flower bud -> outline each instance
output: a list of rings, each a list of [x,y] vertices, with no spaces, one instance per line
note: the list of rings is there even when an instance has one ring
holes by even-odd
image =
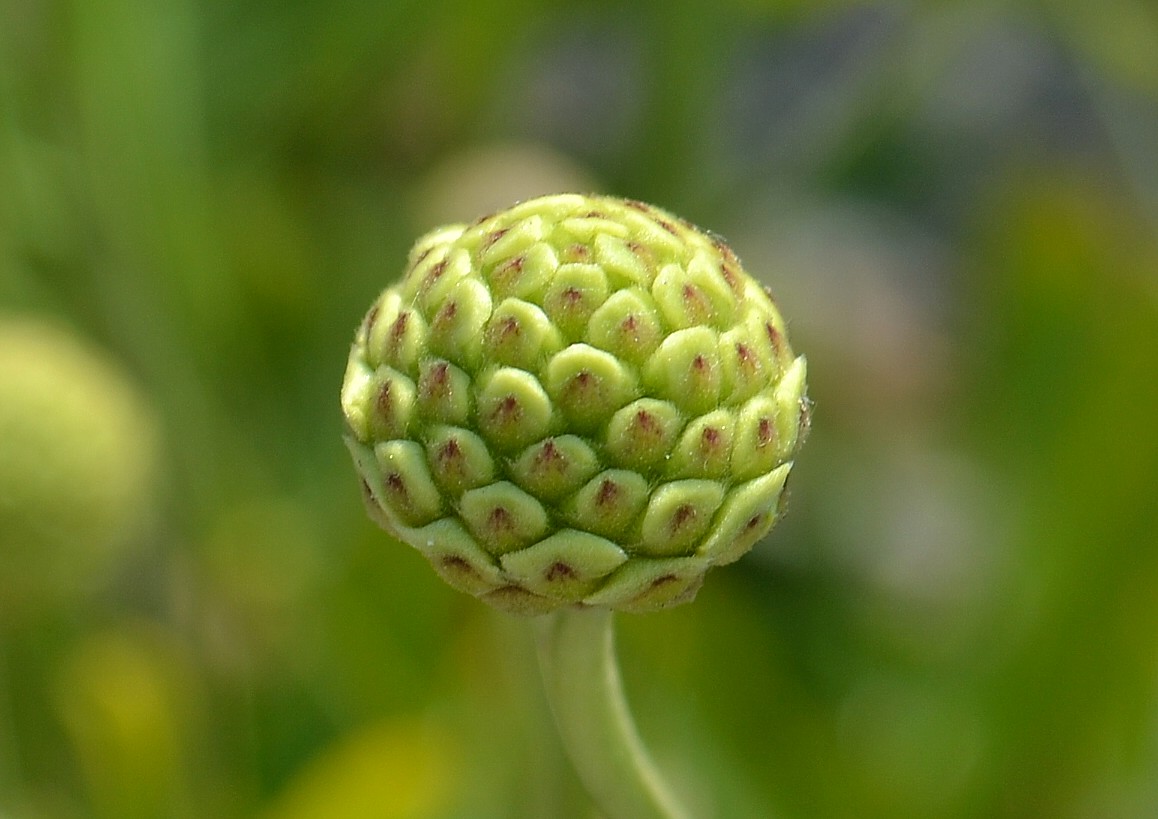
[[[771,529],[779,514],[784,487],[808,422],[805,358],[793,354],[778,307],[722,241],[653,206],[617,198],[566,194],[529,200],[473,223],[440,228],[417,241],[402,279],[378,298],[355,335],[341,396],[347,443],[363,483],[363,495],[373,520],[424,554],[447,582],[504,610],[534,615],[572,604],[646,612],[691,600],[709,568],[737,560]]]

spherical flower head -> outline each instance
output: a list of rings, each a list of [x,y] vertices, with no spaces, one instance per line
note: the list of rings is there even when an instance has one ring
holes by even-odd
[[[646,612],[691,600],[709,568],[739,559],[772,528],[807,418],[804,357],[792,353],[781,314],[723,241],[653,206],[609,197],[566,194],[529,200],[470,224],[439,228],[415,243],[402,281],[381,293],[356,333],[341,394],[347,438],[371,517],[394,536],[419,550],[448,583],[504,610],[534,615],[572,604]]]
[[[0,624],[19,622],[64,605],[79,602],[98,585],[137,539],[149,515],[156,462],[156,424],[150,408],[122,368],[93,346],[65,328],[38,318],[0,318]]]

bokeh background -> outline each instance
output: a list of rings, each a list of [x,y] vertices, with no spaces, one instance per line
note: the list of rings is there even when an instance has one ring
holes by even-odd
[[[247,0],[0,0],[0,528],[0,696],[0,815],[6,819],[257,817],[264,819],[586,819],[594,814],[564,759],[544,705],[527,627],[447,588],[422,561],[367,522],[341,437],[337,396],[351,334],[373,297],[398,274],[415,235],[536,193],[577,188],[650,200],[722,235],[775,292],[810,367],[815,426],[796,468],[788,517],[745,561],[712,574],[694,606],[620,621],[620,651],[630,697],[653,753],[704,819],[867,817],[1154,817],[1158,802],[1158,8],[1144,0],[942,3],[451,0]]]

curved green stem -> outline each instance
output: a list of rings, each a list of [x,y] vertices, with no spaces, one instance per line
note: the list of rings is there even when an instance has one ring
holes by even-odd
[[[537,645],[547,696],[564,743],[583,784],[610,819],[688,819],[688,814],[668,789],[646,751],[633,722],[625,698],[614,649],[613,612],[600,608],[567,609],[539,618],[537,625]]]

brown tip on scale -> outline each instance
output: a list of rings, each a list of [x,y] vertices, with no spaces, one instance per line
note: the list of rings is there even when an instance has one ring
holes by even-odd
[[[498,330],[498,335],[504,340],[512,336],[518,337],[521,333],[521,326],[517,318],[509,316],[502,320]]]
[[[446,570],[456,573],[476,578],[479,576],[477,570],[467,561],[461,557],[453,555],[448,555],[441,558],[440,565]]]
[[[774,435],[774,426],[770,418],[765,417],[761,417],[758,424],[757,439],[756,443],[758,448],[763,448],[772,442]]]
[[[568,564],[561,561],[557,561],[549,567],[544,576],[548,582],[556,582],[561,580],[572,579],[579,575],[574,568]]]
[[[553,440],[550,439],[545,442],[536,455],[533,462],[534,468],[540,470],[544,470],[553,468],[557,469],[562,467],[565,463],[564,457]]]
[[[491,419],[507,424],[512,424],[518,421],[522,414],[522,408],[516,396],[508,395],[501,400],[496,406],[491,415]]]
[[[393,408],[392,385],[390,381],[386,381],[381,386],[376,397],[375,406],[380,415],[385,415],[390,414]]]
[[[461,464],[463,455],[461,447],[456,438],[450,438],[439,448],[436,458],[443,467],[451,463]]]
[[[689,523],[693,522],[698,514],[696,509],[689,504],[683,504],[677,508],[671,520],[670,528],[673,533],[679,530]]]
[[[407,500],[409,496],[404,480],[400,474],[393,472],[386,476],[384,480],[385,488],[392,494],[403,500]]]
[[[567,247],[563,254],[566,261],[573,262],[582,262],[586,261],[590,258],[591,250],[587,245],[576,243]]]
[[[496,506],[491,511],[487,519],[487,524],[492,531],[499,532],[510,532],[514,527],[514,518],[510,511],[504,507]]]
[[[363,321],[363,329],[365,334],[368,335],[372,330],[376,322],[380,312],[380,305],[376,303],[370,308]]]
[[[397,318],[391,327],[390,334],[392,343],[397,344],[405,334],[408,324],[410,315],[408,311],[403,311]]]
[[[485,250],[489,248],[505,235],[510,230],[509,226],[492,231],[485,236],[482,243],[481,249]]]

